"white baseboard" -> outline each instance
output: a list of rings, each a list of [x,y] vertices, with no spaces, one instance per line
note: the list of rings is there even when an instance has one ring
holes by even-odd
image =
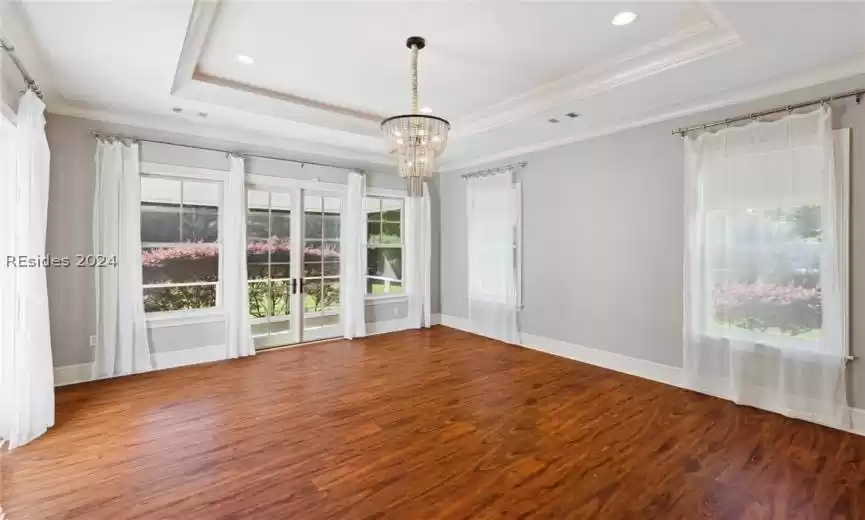
[[[532,334],[522,333],[520,346],[627,374],[693,391],[687,384],[683,368],[673,367],[606,351],[594,349]],[[441,314],[441,325],[476,334],[469,320]],[[851,433],[865,436],[865,409],[851,408],[852,424]]]
[[[367,322],[367,335],[373,335],[408,330],[412,328],[409,324],[407,318],[373,322]],[[430,320],[430,326],[441,324],[441,315],[437,314],[432,314]]]
[[[851,408],[852,427],[850,431],[857,434],[865,436],[865,409]]]
[[[93,367],[92,363],[85,363],[83,364],[78,364],[54,367],[54,383],[56,387],[85,382],[93,380]]]
[[[612,370],[623,373],[682,388],[684,379],[681,368],[668,366],[650,361],[631,357],[607,351],[598,350],[536,335],[521,333],[521,346]]]
[[[469,320],[443,314],[440,314],[440,324],[444,326],[457,329],[462,330],[467,332],[476,333],[473,329]]]
[[[151,356],[154,370],[159,370],[173,368],[190,365],[225,360],[226,356],[225,345],[221,344],[196,348],[156,353]]]
[[[374,335],[399,331],[409,329],[408,323],[406,319],[394,319],[396,320],[391,320],[372,322],[367,322],[367,335]]]
[[[191,349],[156,353],[151,355],[151,359],[154,370],[160,370],[195,364],[225,360],[225,345],[212,345]],[[87,363],[54,367],[54,377],[55,387],[91,381],[98,379],[93,376],[93,363]]]

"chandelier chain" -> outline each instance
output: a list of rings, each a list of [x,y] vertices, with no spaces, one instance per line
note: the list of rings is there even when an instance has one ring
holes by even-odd
[[[417,69],[419,51],[416,45],[412,45],[411,52],[411,69],[412,91],[412,114],[418,114],[418,76]]]
[[[407,194],[411,197],[422,197],[424,183],[432,177],[434,170],[434,162],[446,146],[450,123],[441,117],[420,113],[418,89],[418,69],[419,51],[425,47],[425,41],[422,37],[412,36],[406,42],[411,54],[410,60],[411,86],[411,112],[387,118],[380,124],[390,152],[397,158],[398,174],[407,182]],[[428,108],[423,112],[429,112]]]

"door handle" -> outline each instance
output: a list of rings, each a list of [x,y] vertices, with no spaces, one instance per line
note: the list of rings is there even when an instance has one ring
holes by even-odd
[[[304,289],[304,280],[302,277],[299,281],[299,292],[302,293],[303,293]]]
[[[297,294],[297,279],[292,279],[291,284],[291,293],[293,294]]]

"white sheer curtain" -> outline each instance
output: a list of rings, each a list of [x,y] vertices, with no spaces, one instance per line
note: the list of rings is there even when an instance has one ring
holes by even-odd
[[[340,230],[340,305],[345,339],[366,336],[365,307],[365,289],[364,256],[366,252],[365,236],[366,216],[364,209],[365,185],[365,175],[352,171],[348,177],[348,187]]]
[[[823,107],[806,114],[793,114],[773,122],[758,122],[686,140],[687,212],[685,299],[685,366],[692,388],[746,404],[839,427],[849,426],[845,379],[845,358],[847,354],[846,276],[846,181],[835,166],[830,108]]]
[[[516,240],[519,217],[518,196],[519,184],[513,182],[514,170],[507,170],[493,175],[467,179],[468,259],[468,282],[469,316],[472,328],[477,333],[516,345],[520,342],[517,319],[518,299]]]
[[[223,279],[220,303],[224,310],[225,320],[225,332],[226,358],[233,358],[256,355],[248,314],[249,310],[247,283],[246,233],[247,203],[245,176],[245,163],[243,157],[230,155],[230,171],[224,184],[221,233],[222,251],[221,256]]]
[[[42,264],[21,267],[8,265],[7,256],[38,260],[45,257],[50,154],[45,134],[44,103],[30,91],[20,101],[15,127],[0,116],[0,258],[4,259],[0,266],[0,384],[0,443],[8,442],[10,449],[26,444],[47,431],[54,423],[54,387],[46,272]]]
[[[141,196],[139,149],[138,143],[127,144],[119,140],[108,141],[98,138],[95,158],[96,176],[93,212],[93,254],[109,259],[116,259],[116,267],[94,268],[97,323],[97,342],[95,356],[94,371],[97,378],[125,375],[152,369],[142,291],[141,234],[140,224]]]
[[[422,196],[418,197],[406,196],[405,203],[405,266],[404,277],[408,302],[407,320],[410,328],[428,328],[431,324],[431,301],[430,274],[431,268],[431,246],[430,197],[428,185],[424,182]]]

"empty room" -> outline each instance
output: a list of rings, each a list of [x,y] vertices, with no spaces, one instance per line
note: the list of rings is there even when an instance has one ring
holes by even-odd
[[[0,0],[0,520],[634,519],[865,520],[865,28],[865,1],[772,0],[564,1],[354,0]]]

